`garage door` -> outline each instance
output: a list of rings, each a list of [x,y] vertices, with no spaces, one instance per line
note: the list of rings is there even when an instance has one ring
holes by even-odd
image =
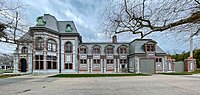
[[[178,62],[174,62],[175,64],[175,72],[178,73],[184,72],[184,62],[180,61]]]
[[[140,64],[139,62],[140,66],[139,64],[140,68],[141,73],[154,73],[155,69],[154,64],[154,59],[140,59]]]

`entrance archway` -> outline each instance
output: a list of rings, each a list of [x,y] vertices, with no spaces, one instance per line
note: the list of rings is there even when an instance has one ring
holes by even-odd
[[[21,64],[21,72],[26,72],[27,63],[26,59],[23,58],[20,60]]]

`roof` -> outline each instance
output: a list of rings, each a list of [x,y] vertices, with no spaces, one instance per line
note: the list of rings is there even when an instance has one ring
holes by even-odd
[[[73,21],[58,21],[58,29],[60,33],[77,33],[77,31],[75,25]],[[67,24],[71,25],[72,29],[73,29],[72,32],[66,32],[66,25],[69,25]]]
[[[40,26],[38,25],[33,26],[35,27],[39,27],[37,28],[41,27],[44,27],[57,32],[62,33],[77,33],[77,30],[73,21],[59,21],[53,16],[49,14],[44,14],[43,18],[45,22],[45,25]],[[69,25],[70,25],[72,29],[72,32],[66,32],[66,26]]]
[[[32,42],[33,36],[33,35],[31,31],[27,31],[29,32],[26,32],[23,36],[18,39],[18,42]]]
[[[84,42],[80,44],[130,44],[126,42],[119,42],[115,43],[109,42]]]
[[[165,54],[165,53],[157,44],[157,42],[151,39],[136,39],[131,42],[130,43],[130,48],[129,46],[130,50],[130,54],[137,53],[146,53],[144,50],[143,45],[147,43],[151,42],[156,44],[156,53],[160,53]]]

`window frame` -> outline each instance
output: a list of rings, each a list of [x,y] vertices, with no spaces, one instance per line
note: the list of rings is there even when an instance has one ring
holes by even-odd
[[[161,57],[157,57],[156,59],[155,57],[155,62],[161,62],[162,64],[163,59]]]
[[[71,63],[66,63],[64,64],[65,66],[64,65],[65,69],[73,69],[73,64]]]
[[[114,64],[114,60],[112,59],[106,59],[106,64]]]
[[[23,54],[27,54],[28,52],[28,48],[24,46],[23,48],[22,46],[21,53]]]
[[[57,69],[58,68],[57,63],[57,56],[55,56],[47,55],[46,58],[46,69]],[[50,67],[49,65],[50,62]],[[54,65],[54,63],[55,63],[55,64]]]
[[[87,54],[87,48],[83,47],[81,49],[80,47],[80,52],[78,53],[83,54]]]
[[[106,54],[114,54],[114,48],[112,47],[107,47],[106,50]]]
[[[80,59],[80,64],[87,64],[87,59]]]
[[[93,50],[93,54],[100,54],[100,52],[101,52],[99,47],[94,47]]]
[[[34,69],[37,70],[43,70],[44,68],[44,55],[35,55],[34,65]]]
[[[101,63],[100,59],[93,59],[93,64],[100,64]]]
[[[44,39],[41,37],[37,37],[35,41],[35,49],[38,50],[43,50],[44,48]]]
[[[55,40],[51,39],[50,38],[47,42],[47,50],[49,51],[56,52],[57,50],[57,42]]]
[[[65,53],[72,53],[73,49],[73,44],[72,43],[68,41],[68,42],[65,43]],[[70,46],[68,46],[69,43]],[[68,49],[69,48],[71,49]]]
[[[127,54],[127,48],[125,47],[120,47],[119,50],[119,54]]]
[[[145,51],[148,52],[155,52],[156,50],[156,45],[154,44],[146,44],[145,47]]]

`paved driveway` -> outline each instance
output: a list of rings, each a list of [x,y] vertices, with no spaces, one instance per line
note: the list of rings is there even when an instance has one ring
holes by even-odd
[[[4,79],[0,79],[0,95],[57,95],[110,95],[200,95],[200,75],[180,76],[157,75],[149,76],[144,76],[122,77],[111,77],[89,78],[47,78],[43,76],[33,76],[29,75],[27,76],[23,76],[11,78]],[[8,82],[11,81],[13,82]]]

